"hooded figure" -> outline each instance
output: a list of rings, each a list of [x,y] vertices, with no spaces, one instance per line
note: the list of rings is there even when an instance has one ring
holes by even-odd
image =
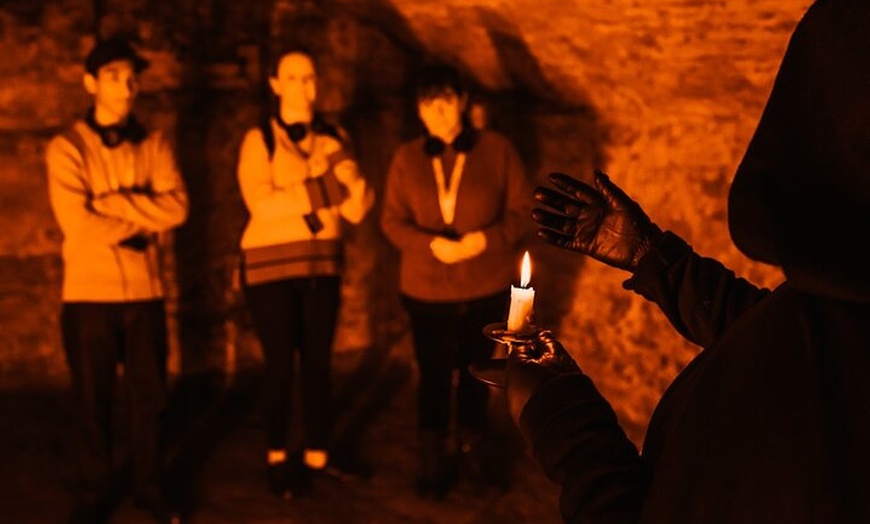
[[[847,0],[817,1],[796,29],[782,63],[771,95],[757,129],[733,182],[729,198],[729,224],[734,242],[740,250],[753,259],[782,267],[791,284],[806,291],[832,297],[866,302],[870,297],[870,278],[866,277],[865,247],[857,228],[870,223],[870,79],[870,12],[865,3]]]
[[[787,280],[773,291],[755,287],[712,259],[701,257],[672,232],[662,232],[644,212],[603,173],[596,173],[594,187],[558,173],[549,178],[558,190],[538,187],[534,195],[547,209],[533,210],[541,238],[557,246],[580,252],[633,274],[623,285],[657,304],[681,334],[704,349],[672,382],[654,411],[640,455],[623,433],[610,406],[550,333],[541,332],[536,343],[511,353],[505,382],[511,411],[547,475],[562,487],[561,508],[565,522],[626,523],[815,523],[870,522],[870,418],[870,381],[870,286],[859,228],[870,223],[870,28],[870,3],[842,0],[817,1],[808,11],[793,34],[767,106],[735,178],[729,196],[729,224],[735,243],[748,257],[783,267]]]

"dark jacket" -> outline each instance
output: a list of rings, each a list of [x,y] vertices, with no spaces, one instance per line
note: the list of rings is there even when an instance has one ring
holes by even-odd
[[[870,382],[865,378],[870,367],[870,305],[809,294],[786,283],[772,292],[756,288],[715,261],[698,256],[680,239],[668,232],[644,259],[628,286],[659,305],[677,329],[691,341],[706,347],[671,384],[652,415],[641,457],[624,435],[610,407],[583,374],[564,375],[540,387],[522,413],[521,426],[546,474],[563,487],[561,503],[565,522],[626,523],[833,523],[870,522],[870,444]]]
[[[749,257],[783,266],[787,281],[772,292],[753,286],[713,260],[701,257],[675,235],[667,232],[642,260],[626,287],[657,303],[680,333],[705,349],[682,371],[665,393],[651,418],[641,456],[623,434],[608,403],[583,374],[564,375],[542,386],[528,403],[519,421],[546,473],[563,487],[561,510],[567,522],[624,523],[870,523],[870,380],[870,285],[861,231],[870,223],[870,22],[870,4],[845,0],[828,0],[814,3],[795,31],[761,122],[736,176],[729,199],[729,220],[734,241]]]

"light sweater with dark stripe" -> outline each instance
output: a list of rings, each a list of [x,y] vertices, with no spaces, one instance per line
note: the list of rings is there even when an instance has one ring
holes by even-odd
[[[249,285],[291,278],[340,274],[343,260],[342,248],[343,220],[355,224],[361,222],[372,205],[371,189],[359,172],[355,161],[341,141],[327,134],[313,133],[300,145],[311,150],[299,150],[274,119],[270,122],[275,142],[275,150],[270,157],[260,128],[251,128],[242,142],[238,167],[238,176],[243,198],[250,215],[241,240],[244,262],[244,278]],[[314,234],[308,227],[305,216],[314,213],[323,228]]]

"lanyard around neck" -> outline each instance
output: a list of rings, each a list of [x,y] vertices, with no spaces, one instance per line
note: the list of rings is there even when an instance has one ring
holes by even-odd
[[[441,158],[437,156],[432,158],[432,162],[438,194],[439,205],[444,223],[449,226],[454,222],[458,191],[463,172],[466,158],[466,153],[459,153],[456,158],[450,179],[449,187],[446,187],[443,165]]]

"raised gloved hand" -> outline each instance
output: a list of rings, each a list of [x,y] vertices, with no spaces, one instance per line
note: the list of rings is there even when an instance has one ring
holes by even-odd
[[[580,372],[580,368],[560,343],[549,330],[540,330],[531,344],[514,345],[508,357],[505,375],[505,389],[509,410],[514,421],[518,424],[522,411],[531,397],[540,386],[558,376],[567,373]]]
[[[554,246],[586,254],[595,259],[615,267],[633,272],[642,256],[648,251],[651,243],[663,233],[650,219],[637,203],[630,198],[601,171],[596,170],[594,176],[594,187],[564,174],[554,173],[549,175],[549,181],[561,191],[557,191],[544,187],[537,187],[534,194],[537,201],[556,211],[535,208],[532,213],[533,218],[542,228],[538,230],[538,236]]]

